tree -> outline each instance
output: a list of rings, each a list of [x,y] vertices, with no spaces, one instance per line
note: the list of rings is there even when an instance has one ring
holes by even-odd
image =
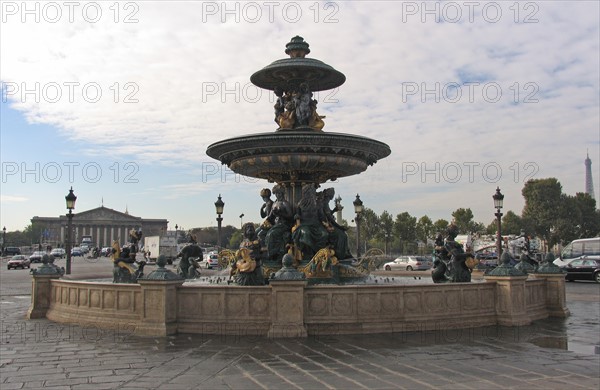
[[[416,217],[412,217],[408,212],[404,212],[397,215],[394,224],[394,234],[399,240],[401,247],[401,252],[403,253],[407,251],[412,252],[416,247],[416,241],[417,237],[416,230]]]
[[[561,201],[562,187],[556,178],[547,178],[545,179],[531,179],[527,181],[522,191],[522,194],[525,200],[525,205],[522,214],[523,217],[531,227],[532,233],[541,237],[551,246],[555,243],[551,234],[555,227],[555,222],[557,217],[556,213],[559,209],[561,205]]]
[[[361,239],[361,243],[364,243],[364,251],[365,253],[369,246],[373,246],[377,244],[377,236],[380,231],[380,223],[379,218],[375,212],[372,209],[365,207],[361,215],[361,229],[360,233]]]
[[[416,231],[417,239],[425,243],[426,243],[428,238],[434,238],[435,235],[433,221],[426,215],[420,218],[417,222],[416,227]]]
[[[434,222],[433,227],[433,231],[435,235],[442,234],[444,237],[449,223],[447,220],[443,219],[439,219]]]
[[[383,211],[383,213],[379,217],[380,224],[381,228],[379,236],[384,242],[385,247],[384,248],[384,252],[387,253],[388,249],[387,243],[391,241],[393,237],[392,238],[392,233],[394,225],[394,222],[391,214],[387,211]]]
[[[551,246],[558,243],[564,243],[569,242],[579,237],[579,227],[576,223],[581,220],[581,213],[577,206],[575,198],[565,194],[561,194],[559,207],[555,211],[555,219],[551,231],[549,242]]]
[[[243,239],[243,236],[241,230],[236,230],[231,236],[228,242],[228,248],[233,249],[239,248],[239,246]]]
[[[600,234],[600,210],[596,210],[596,201],[589,194],[583,193],[576,193],[574,200],[575,205],[579,212],[579,220],[575,223],[578,227],[577,238],[584,238],[595,237]]]
[[[453,221],[457,226],[460,233],[466,234],[476,232],[479,228],[477,223],[473,221],[474,216],[470,208],[465,209],[463,208],[459,208],[452,213]]]
[[[523,228],[522,221],[521,217],[514,213],[513,211],[509,210],[502,218],[502,233],[506,235],[507,234],[520,235],[522,230],[526,232]]]

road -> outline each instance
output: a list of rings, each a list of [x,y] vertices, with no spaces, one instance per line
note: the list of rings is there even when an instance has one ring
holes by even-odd
[[[165,337],[136,337],[126,330],[104,331],[97,328],[59,325],[44,319],[24,320],[29,303],[31,284],[29,270],[6,270],[5,262],[0,269],[0,386],[1,390],[38,388],[69,389],[279,389],[284,388],[307,389],[323,388],[330,389],[507,389],[596,389],[600,387],[600,285],[593,282],[567,283],[567,304],[572,314],[567,318],[548,318],[520,327],[487,327],[453,331],[352,336],[346,335],[311,336],[305,339],[276,340],[258,337],[218,336],[183,334]],[[92,259],[75,258],[72,269],[74,278],[111,278],[112,264],[108,258]],[[204,276],[218,271],[201,270]],[[64,260],[57,260],[58,266],[64,266]]]

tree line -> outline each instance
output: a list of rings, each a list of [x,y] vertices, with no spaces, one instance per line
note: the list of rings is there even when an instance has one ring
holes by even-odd
[[[577,192],[574,196],[562,193],[562,186],[556,178],[530,179],[521,190],[525,205],[520,215],[512,211],[507,211],[502,218],[502,235],[519,235],[523,233],[543,239],[549,247],[559,244],[565,244],[575,239],[600,236],[600,211],[596,207],[596,201],[588,194]],[[451,220],[441,219],[434,221],[427,215],[417,218],[406,211],[393,215],[386,210],[379,215],[366,206],[361,216],[361,253],[371,248],[378,248],[386,253],[405,254],[423,253],[423,247],[440,233],[444,233],[450,222],[457,225],[461,234],[496,235],[497,223],[494,218],[487,224],[475,221],[471,208],[459,208],[451,213]],[[22,231],[6,232],[6,246],[26,246],[37,240],[31,224]],[[222,227],[222,241],[226,247],[233,249],[238,248],[242,238],[241,229],[229,225]],[[210,245],[217,245],[217,227],[191,228],[198,242]],[[348,228],[349,244],[351,248],[356,249],[356,231],[354,226],[350,226],[346,220],[337,221]]]

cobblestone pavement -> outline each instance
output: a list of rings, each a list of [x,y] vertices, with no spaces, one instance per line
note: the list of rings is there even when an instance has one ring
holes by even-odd
[[[131,329],[103,331],[92,326],[84,327],[55,324],[47,320],[24,320],[30,299],[30,295],[20,295],[22,290],[2,291],[1,302],[0,389],[310,389],[507,389],[598,389],[600,385],[600,285],[592,283],[569,283],[567,287],[567,302],[572,315],[566,319],[546,319],[524,327],[493,327],[448,331],[361,336],[312,336],[305,339],[277,340],[257,337],[182,335],[160,338],[133,337]]]

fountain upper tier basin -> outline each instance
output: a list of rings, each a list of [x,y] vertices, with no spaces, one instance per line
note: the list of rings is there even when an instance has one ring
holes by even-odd
[[[302,83],[309,83],[311,92],[320,91],[336,88],[342,85],[346,80],[345,75],[331,67],[331,66],[313,58],[284,58],[276,61],[253,74],[250,79],[253,84],[261,88],[269,90],[274,90],[277,86],[287,90],[296,88]]]
[[[379,160],[390,155],[391,151],[387,144],[368,138],[349,134],[322,132],[311,130],[284,130],[273,133],[262,133],[228,139],[214,143],[207,148],[208,155],[226,165],[233,171],[242,175],[277,182],[301,181],[319,183],[361,173]]]

